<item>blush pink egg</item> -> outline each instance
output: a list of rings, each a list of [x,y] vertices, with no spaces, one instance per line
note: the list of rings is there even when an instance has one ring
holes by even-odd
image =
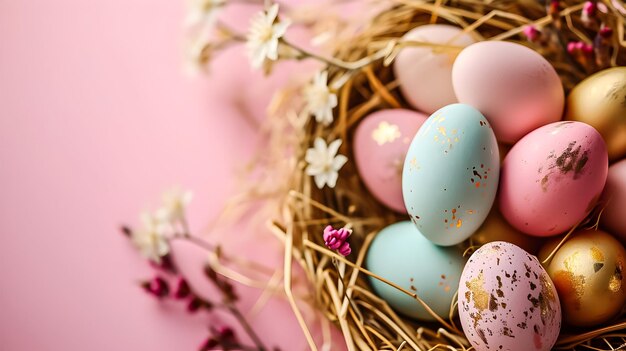
[[[458,293],[458,310],[464,333],[476,351],[549,351],[555,343],[559,334],[562,320],[560,301],[552,280],[536,258],[515,245],[505,242],[499,241],[486,244],[472,254],[461,275]]]
[[[548,236],[560,234],[570,229],[585,217],[593,208],[600,196],[606,181],[608,170],[608,156],[605,144],[601,136],[593,127],[581,122],[556,122],[540,128],[530,133],[515,144],[506,157],[501,169],[499,196],[499,203],[502,214],[511,225],[523,232],[537,236]]]
[[[624,243],[626,243],[626,158],[610,166],[607,179],[606,186],[604,191],[603,200],[607,202],[601,217],[601,223],[609,232],[617,237]]]
[[[418,110],[430,114],[443,107],[457,102],[452,85],[452,66],[459,50],[437,48],[425,46],[407,46],[400,51],[395,60],[393,66],[394,72],[402,94],[409,103]],[[430,24],[420,26],[408,32],[402,37],[402,41],[410,41],[421,42],[458,47],[465,47],[475,42],[471,35],[463,32],[462,28],[443,24]]]
[[[543,125],[558,121],[562,118],[564,106],[564,92],[559,76],[549,62],[536,52],[520,44],[498,41],[485,41],[468,46],[458,56],[453,66],[452,75],[453,87],[459,102],[471,105],[483,113],[489,121],[499,142],[514,143],[526,134]]]
[[[406,213],[402,193],[402,183],[401,179],[403,163],[411,141],[421,126],[427,118],[425,114],[403,109],[389,109],[376,112],[365,117],[360,123],[355,132],[353,146],[357,168],[361,178],[372,195],[382,203],[397,212]]]

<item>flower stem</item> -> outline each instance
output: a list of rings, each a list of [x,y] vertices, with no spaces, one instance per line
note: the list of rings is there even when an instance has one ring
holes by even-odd
[[[387,54],[388,50],[384,49],[377,52],[372,55],[359,59],[360,60],[350,62],[341,60],[333,57],[326,57],[300,47],[282,38],[281,41],[286,45],[299,52],[303,58],[312,58],[327,64],[349,71],[359,70],[380,59],[384,58]]]
[[[259,351],[264,351],[268,350],[259,337],[254,331],[243,315],[235,305],[234,303],[230,302],[226,302],[225,306],[229,311],[239,322],[243,328],[252,340]]]

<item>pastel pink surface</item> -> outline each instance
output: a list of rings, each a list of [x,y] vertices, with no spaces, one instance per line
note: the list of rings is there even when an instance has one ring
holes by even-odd
[[[242,49],[229,50],[212,65],[212,79],[186,79],[182,72],[181,38],[184,1],[60,1],[0,1],[0,242],[0,275],[4,278],[0,295],[0,338],[3,350],[94,350],[196,350],[208,333],[207,326],[234,322],[201,314],[189,317],[180,303],[159,304],[139,289],[138,280],[151,277],[153,272],[118,231],[120,223],[137,224],[139,211],[155,207],[161,191],[177,183],[195,192],[189,215],[191,229],[203,235],[205,224],[215,218],[228,197],[236,191],[233,172],[242,168],[259,144],[255,129],[277,80],[263,80],[261,72],[251,72]],[[278,299],[250,321],[268,344],[286,350],[308,350],[289,305]],[[228,248],[273,266],[282,265],[281,246],[264,233],[242,227],[234,233],[226,228],[213,228],[207,240],[225,239]],[[205,287],[200,268],[207,253],[183,242],[174,247],[175,256],[196,286]],[[249,311],[260,291],[238,287],[243,297],[242,310]],[[236,23],[247,25],[247,15],[258,8],[246,6]]]
[[[500,210],[509,223],[519,230],[528,234],[543,236],[557,235],[570,229],[589,213],[598,199],[604,187],[608,170],[608,157],[605,144],[601,136],[592,126],[579,122],[556,122],[540,128],[528,134],[515,145],[507,155],[501,169],[500,185],[498,194]]]
[[[549,62],[536,52],[520,44],[500,41],[485,41],[468,46],[458,56],[452,68],[452,82],[458,101],[473,106],[486,116],[493,128],[499,142],[514,143],[532,130],[561,119],[564,107],[564,91],[559,77]]]
[[[608,201],[605,209],[601,217],[601,224],[607,229],[609,233],[620,239],[622,243],[626,243],[626,158],[614,164],[609,167],[608,175],[606,185],[603,196],[603,200]]]
[[[418,112],[402,109],[390,109],[376,112],[365,117],[360,123],[355,133],[353,145],[356,164],[360,175],[368,189],[381,203],[400,213],[406,213],[402,192],[402,166],[411,141],[428,116]]]

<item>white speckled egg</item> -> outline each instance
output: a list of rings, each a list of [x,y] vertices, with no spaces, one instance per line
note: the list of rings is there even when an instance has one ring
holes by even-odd
[[[403,95],[412,106],[419,110],[429,114],[444,106],[457,102],[452,83],[452,64],[461,49],[449,48],[438,48],[426,46],[407,46],[400,51],[393,64],[394,73],[400,85],[399,87]],[[412,41],[429,43],[461,48],[465,47],[475,42],[471,35],[463,32],[462,28],[443,24],[430,24],[420,26],[408,32],[402,37],[402,41]]]
[[[446,246],[458,244],[466,239],[478,229],[490,211],[498,188],[499,172],[499,153],[496,138],[488,122],[480,112],[470,106],[462,104],[453,104],[442,108],[430,116],[417,133],[410,146],[404,163],[402,183],[405,205],[412,221],[423,235],[435,244]]]
[[[458,302],[459,314],[464,333],[474,348],[478,351],[502,350],[515,351],[546,351],[551,350],[559,335],[561,324],[561,306],[555,287],[549,276],[536,258],[515,245],[504,242],[493,242],[485,245],[472,254],[462,273],[459,285]]]
[[[443,318],[448,318],[453,297],[458,288],[458,283],[465,261],[462,255],[462,250],[457,247],[444,248],[433,244],[423,237],[411,222],[403,221],[388,226],[379,232],[371,244],[367,252],[365,263],[368,270],[416,294],[438,315]],[[383,298],[390,306],[402,314],[407,316],[424,320],[436,320],[418,301],[401,291],[375,278],[370,277],[370,282],[376,294]]]

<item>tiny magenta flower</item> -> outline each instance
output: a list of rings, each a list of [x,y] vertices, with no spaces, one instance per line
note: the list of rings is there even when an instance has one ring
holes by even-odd
[[[183,299],[187,297],[191,294],[191,290],[190,287],[185,279],[181,277],[177,282],[176,287],[174,293],[174,297],[178,299]]]
[[[167,282],[162,278],[157,276],[151,280],[143,283],[142,286],[143,290],[158,298],[163,298],[169,294],[169,286]]]
[[[351,249],[349,244],[347,241],[348,237],[351,235],[352,231],[345,228],[335,229],[329,224],[324,230],[323,237],[325,244],[329,249],[333,250],[337,250],[341,255],[346,256],[351,253]]]
[[[197,312],[203,305],[203,301],[200,299],[196,297],[195,297],[191,299],[187,305],[187,311],[191,313]]]
[[[235,338],[235,334],[233,329],[228,326],[221,326],[216,329],[217,333],[221,339],[225,340],[227,339],[232,340]]]
[[[567,46],[567,50],[570,54],[581,53],[588,54],[586,55],[593,53],[593,46],[590,44],[585,43],[581,41],[576,41],[578,42],[569,42]]]
[[[603,25],[600,29],[598,33],[599,36],[606,39],[611,37],[613,33],[613,29],[611,27],[605,26]]]
[[[536,41],[539,37],[541,33],[535,26],[531,25],[528,25],[523,28],[523,33],[527,38],[528,40],[532,42]]]
[[[209,337],[204,343],[202,343],[199,349],[200,351],[204,351],[215,350],[215,348],[219,346],[219,344],[218,340],[213,337]]]

